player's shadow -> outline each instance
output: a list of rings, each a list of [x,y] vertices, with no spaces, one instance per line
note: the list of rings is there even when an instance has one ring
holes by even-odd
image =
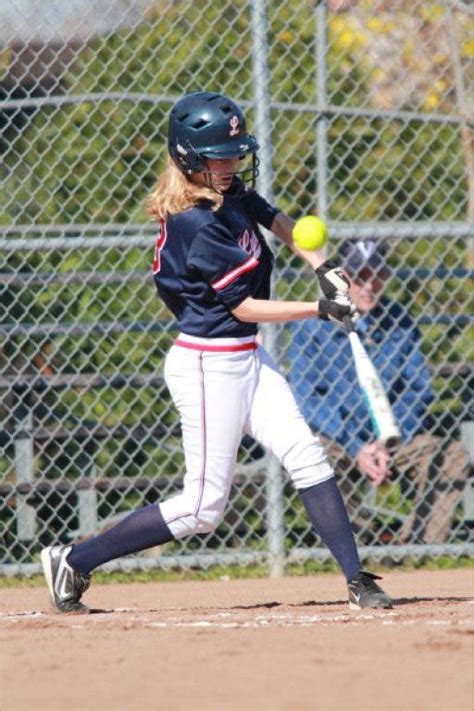
[[[119,611],[112,608],[113,609],[89,608],[87,613],[85,613],[90,615],[99,614],[113,614],[119,612]]]
[[[420,603],[429,602],[439,603],[446,602],[469,602],[473,601],[473,597],[459,596],[432,596],[422,597],[417,596],[413,597],[394,598],[394,605],[398,606],[409,605]]]
[[[233,610],[245,610],[270,609],[280,607],[296,607],[315,606],[319,607],[338,606],[347,603],[347,600],[332,601],[318,601],[312,600],[299,603],[284,603],[275,601],[264,603],[259,603],[248,605],[236,605],[229,608]]]
[[[286,603],[275,601],[264,602],[246,605],[220,606],[216,608],[212,607],[206,607],[207,612],[213,609],[226,610],[251,610],[283,608],[296,608],[309,607],[322,608],[347,606],[347,599],[341,600],[311,600],[293,603]],[[414,605],[424,603],[460,603],[473,601],[473,598],[465,596],[416,596],[412,597],[392,598],[394,607],[401,607],[407,605]],[[88,614],[115,614],[123,611],[114,609],[89,608]],[[140,610],[141,613],[159,613],[164,611],[157,609]]]
[[[298,603],[283,603],[274,601],[249,605],[239,605],[233,606],[229,609],[236,610],[246,610],[269,609],[280,607],[298,608],[301,607],[326,607],[347,605],[347,599],[342,600],[311,600]],[[418,604],[426,602],[471,602],[473,598],[462,596],[436,596],[424,597],[417,596],[413,597],[392,598],[394,607]]]

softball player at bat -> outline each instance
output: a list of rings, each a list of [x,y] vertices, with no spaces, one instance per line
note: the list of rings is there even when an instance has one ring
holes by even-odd
[[[170,159],[149,201],[150,214],[160,222],[152,270],[159,295],[176,318],[180,332],[165,361],[165,379],[181,418],[186,468],[181,494],[135,511],[108,531],[75,545],[47,547],[42,552],[42,564],[53,601],[60,612],[88,611],[79,600],[89,584],[91,570],[112,559],[194,534],[211,532],[222,518],[232,482],[238,447],[245,432],[278,457],[300,494],[315,531],[333,554],[347,579],[351,607],[391,607],[391,600],[375,582],[376,576],[362,570],[349,520],[331,468],[318,438],[314,437],[300,412],[288,384],[256,338],[258,322],[284,322],[297,319],[318,318],[340,320],[354,310],[348,298],[349,281],[335,263],[323,262],[317,252],[302,252],[293,245],[291,219],[267,203],[253,188],[258,167],[256,139],[247,132],[244,114],[235,102],[220,94],[199,91],[178,101],[170,113],[168,143]],[[273,257],[258,226],[266,227],[315,268],[325,298],[317,302],[281,301],[269,300]],[[241,166],[244,160],[250,161],[248,169]]]

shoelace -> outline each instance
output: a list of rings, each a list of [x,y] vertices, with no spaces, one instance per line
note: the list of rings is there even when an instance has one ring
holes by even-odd
[[[361,573],[360,575],[368,590],[371,592],[383,593],[383,590],[379,587],[375,581],[375,579],[382,579],[378,576],[374,576],[373,574],[365,573]]]

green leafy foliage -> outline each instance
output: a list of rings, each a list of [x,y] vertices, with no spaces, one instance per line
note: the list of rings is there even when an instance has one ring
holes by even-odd
[[[156,8],[136,30],[125,29],[105,38],[97,38],[80,53],[63,82],[68,95],[79,98],[39,111],[5,157],[5,195],[0,200],[0,223],[117,223],[145,221],[144,201],[156,179],[166,151],[166,120],[171,103],[185,91],[204,89],[226,92],[240,101],[253,99],[253,82],[251,17],[247,1],[237,0],[231,4],[202,6],[186,3],[156,4]],[[365,221],[373,219],[462,219],[466,211],[466,178],[459,126],[358,117],[348,115],[328,117],[330,215],[334,220]],[[311,3],[299,0],[296,7],[284,1],[271,4],[268,30],[269,38],[270,94],[278,109],[272,110],[275,184],[273,190],[281,206],[289,212],[314,210],[316,190],[316,125],[321,118],[310,105],[316,106],[316,14]],[[378,101],[376,72],[362,53],[369,44],[377,42],[386,25],[362,29],[348,19],[334,17],[329,21],[328,103],[348,109],[365,105],[370,94]],[[418,82],[415,64],[406,82]]]

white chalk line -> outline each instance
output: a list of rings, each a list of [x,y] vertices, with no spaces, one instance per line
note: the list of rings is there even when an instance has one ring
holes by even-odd
[[[151,628],[194,628],[243,629],[293,627],[308,627],[343,623],[357,625],[378,620],[382,625],[399,626],[413,626],[418,625],[448,627],[466,627],[474,629],[474,619],[420,619],[415,616],[406,617],[403,612],[391,611],[332,613],[323,614],[275,613],[259,614],[250,619],[242,617],[242,612],[221,612],[209,614],[199,620],[181,615],[155,621],[138,609],[118,608],[111,613],[94,613],[93,615],[69,616],[53,615],[57,620],[63,622],[74,619],[74,623],[69,625],[71,629],[82,629],[99,623],[128,622]],[[51,618],[51,614],[39,611],[21,611],[23,612],[0,613],[0,627],[7,627],[27,621],[39,621]]]

